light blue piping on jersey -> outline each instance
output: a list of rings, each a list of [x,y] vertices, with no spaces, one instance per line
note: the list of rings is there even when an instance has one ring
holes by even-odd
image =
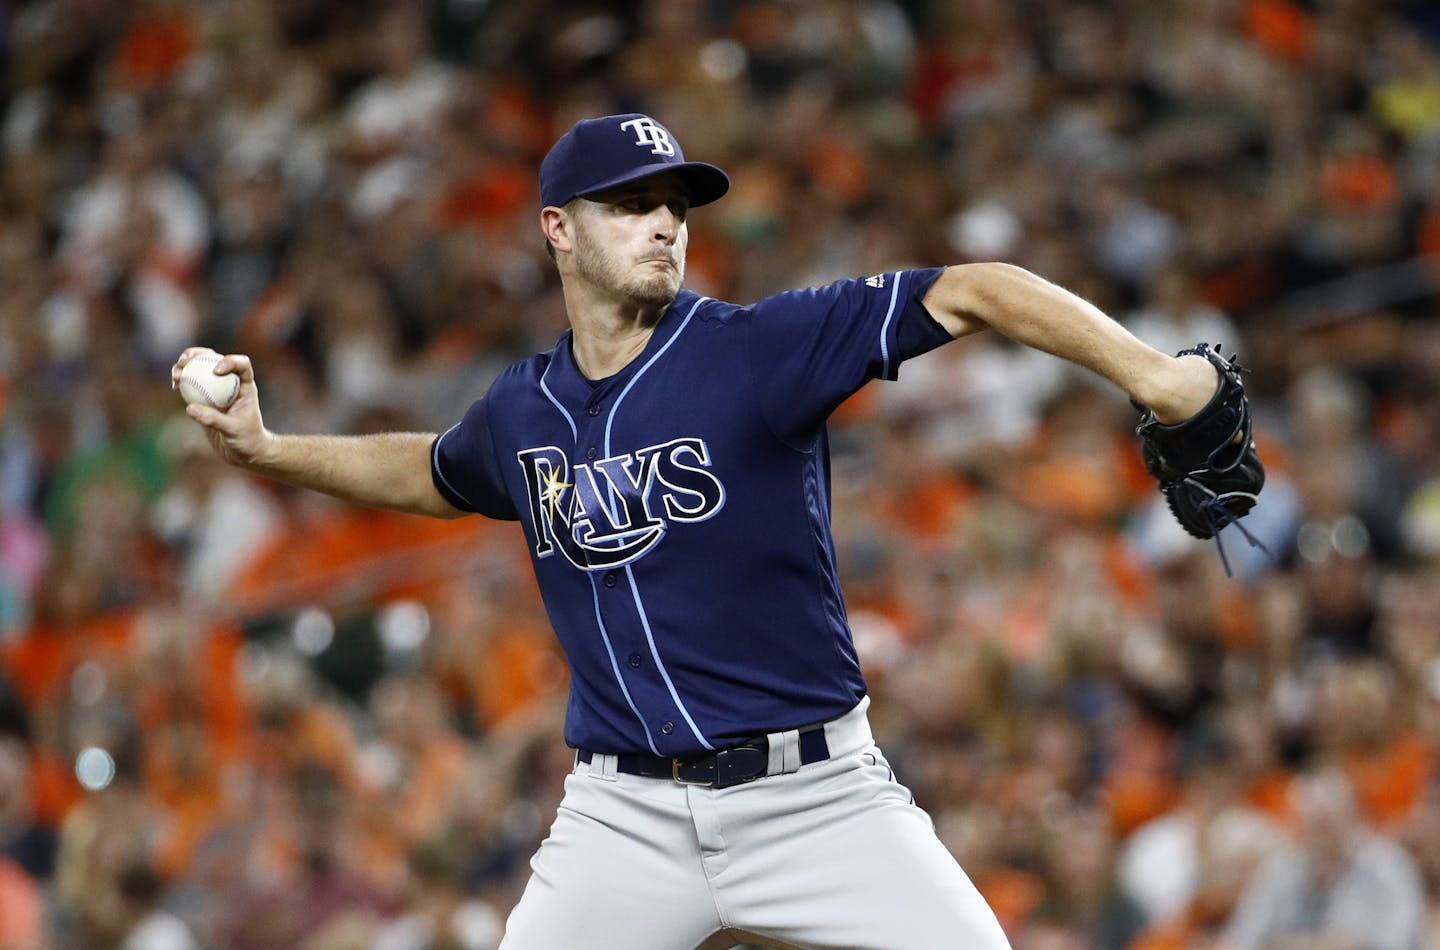
[[[625,571],[652,656],[674,702],[696,739],[708,750],[715,749],[701,733],[681,699],[659,655],[650,624],[640,596],[631,565],[625,565]],[[710,298],[700,297],[670,339],[651,357],[629,381],[612,406],[605,428],[605,456],[611,457],[611,433],[616,414],[622,402],[643,374],[668,350],[684,331],[700,306]]]
[[[437,474],[448,489],[473,509],[477,507],[467,496],[456,488],[445,475],[439,464],[439,448],[442,440],[461,425],[457,423],[438,436],[433,443],[431,453],[432,470]]]
[[[587,578],[591,585],[596,619],[612,668],[612,672],[619,686],[627,704],[645,732],[647,742],[653,754],[660,755],[647,724],[634,702],[620,672],[614,649],[601,615],[598,592],[595,586],[595,578],[593,572],[586,572]],[[578,432],[574,419],[548,388],[545,379],[554,363],[552,362],[540,379],[540,388],[549,401],[553,404],[566,420],[572,433],[573,444],[578,446]],[[543,530],[538,524],[536,530]]]
[[[539,383],[542,392],[564,417],[572,433],[572,440],[578,443],[578,432],[575,421],[546,385],[546,378],[550,369],[555,365],[553,360],[543,373]]]
[[[888,379],[890,375],[890,356],[888,348],[888,329],[894,317],[898,296],[899,287],[901,280],[901,273],[897,271],[892,276],[892,291],[890,305],[881,328],[880,341],[880,346],[882,357],[883,378]]]
[[[640,369],[631,379],[623,389],[613,405],[606,424],[605,435],[605,451],[608,458],[611,451],[611,434],[616,412],[623,401],[639,379],[673,344],[683,332],[700,306],[711,298],[701,297],[691,309],[673,335],[661,347]]]
[[[634,702],[621,674],[612,644],[602,618],[597,586],[594,573],[587,571],[587,578],[591,584],[595,615],[611,664],[613,673],[628,705],[640,723],[645,733],[647,743],[652,753],[658,756],[660,754],[646,722]]]

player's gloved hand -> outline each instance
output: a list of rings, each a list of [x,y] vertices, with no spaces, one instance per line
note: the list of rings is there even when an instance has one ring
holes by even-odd
[[[1141,439],[1142,456],[1150,475],[1156,478],[1172,513],[1189,534],[1202,539],[1213,538],[1224,527],[1246,515],[1255,504],[1266,477],[1253,442],[1251,415],[1235,355],[1227,360],[1203,342],[1176,355],[1196,354],[1207,358],[1219,371],[1219,386],[1208,404],[1188,420],[1172,425],[1160,424],[1153,411],[1139,406],[1143,416],[1136,430]]]

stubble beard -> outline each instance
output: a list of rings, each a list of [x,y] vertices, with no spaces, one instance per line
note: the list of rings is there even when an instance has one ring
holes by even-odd
[[[660,310],[667,308],[674,301],[683,282],[684,261],[678,252],[671,259],[678,259],[675,270],[655,269],[647,276],[625,274],[625,269],[610,251],[598,242],[582,238],[577,244],[575,259],[577,275],[587,282],[639,307]]]

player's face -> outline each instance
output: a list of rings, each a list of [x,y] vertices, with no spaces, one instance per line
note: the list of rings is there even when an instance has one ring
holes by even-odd
[[[662,174],[584,197],[576,204],[574,262],[577,275],[603,291],[645,307],[666,307],[674,300],[683,282],[688,234],[685,219],[688,208],[688,193],[678,175]]]

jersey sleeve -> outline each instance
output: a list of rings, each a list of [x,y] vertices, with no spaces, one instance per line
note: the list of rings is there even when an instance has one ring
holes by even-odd
[[[432,479],[438,491],[455,507],[501,520],[518,520],[518,515],[505,487],[500,471],[487,404],[488,395],[473,403],[460,422],[436,438],[431,449]]]
[[[867,278],[840,281],[823,287],[787,292],[760,301],[750,308],[749,353],[753,381],[766,421],[778,436],[794,445],[808,440],[834,409],[871,379],[897,379],[900,363],[949,341],[951,336],[929,314],[921,301],[944,268],[894,272]]]

